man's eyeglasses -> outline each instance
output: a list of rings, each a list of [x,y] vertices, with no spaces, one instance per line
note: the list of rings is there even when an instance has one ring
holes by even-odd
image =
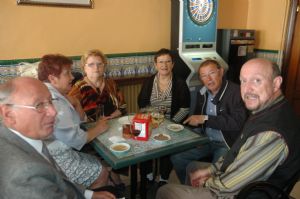
[[[46,112],[50,106],[53,106],[53,101],[57,100],[59,99],[55,98],[47,101],[41,102],[37,104],[34,106],[27,105],[13,104],[4,104],[7,106],[19,108],[22,108],[33,109],[40,113]]]
[[[200,77],[199,75],[200,79],[207,79],[209,77],[216,77],[218,73],[219,69],[218,70],[210,71],[209,73],[200,75]]]
[[[105,64],[100,62],[98,63],[87,63],[86,66],[91,67],[95,67],[93,66],[99,67],[103,67],[104,65]]]

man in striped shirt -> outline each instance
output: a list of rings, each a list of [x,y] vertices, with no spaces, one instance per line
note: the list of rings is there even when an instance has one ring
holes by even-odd
[[[157,199],[183,198],[187,199],[194,198],[203,198],[207,199],[222,198],[234,198],[244,186],[255,181],[267,181],[276,185],[281,188],[285,186],[300,167],[300,154],[297,153],[300,142],[300,124],[299,120],[282,94],[280,87],[282,82],[282,78],[278,66],[265,59],[256,58],[245,63],[242,68],[240,74],[242,98],[251,114],[244,126],[242,133],[231,148],[228,153],[217,162],[203,169],[203,164],[196,162],[191,163],[187,169],[189,182],[191,186],[181,185],[167,185],[160,188],[157,194]]]

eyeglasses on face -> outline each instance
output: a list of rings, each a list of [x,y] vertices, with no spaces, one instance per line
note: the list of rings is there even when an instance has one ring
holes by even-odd
[[[203,80],[208,78],[209,77],[216,77],[218,74],[219,69],[216,70],[208,72],[210,73],[200,75],[199,78]]]
[[[101,62],[93,63],[95,62],[91,63],[86,63],[86,66],[91,67],[95,67],[93,66],[99,67],[103,67],[104,65],[105,64]]]
[[[169,60],[165,61],[157,61],[158,64],[171,64],[172,62],[172,60]]]
[[[26,105],[14,104],[5,104],[3,105],[9,106],[15,108],[24,108],[36,110],[38,113],[42,113],[46,112],[49,108],[53,106],[53,101],[58,100],[57,98],[55,98],[42,102],[37,103],[35,106]]]

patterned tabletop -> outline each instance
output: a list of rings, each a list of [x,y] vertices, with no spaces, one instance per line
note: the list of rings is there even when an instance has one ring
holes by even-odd
[[[117,119],[109,120],[109,125],[110,127],[107,132],[104,133],[97,137],[92,143],[92,144],[98,153],[114,168],[120,168],[124,166],[128,166],[139,162],[163,156],[164,155],[172,154],[177,152],[191,148],[197,145],[203,144],[208,142],[207,138],[201,135],[197,134],[186,127],[182,130],[177,132],[169,130],[168,125],[174,123],[169,120],[165,120],[159,128],[152,129],[152,133],[148,141],[139,141],[131,138],[127,139],[122,138],[122,125]],[[116,142],[124,142],[130,144],[130,150],[124,153],[118,154],[114,153],[110,150],[110,146]],[[153,138],[160,133],[162,133],[170,136],[170,140],[164,141],[158,141]],[[92,124],[86,126],[88,128]]]

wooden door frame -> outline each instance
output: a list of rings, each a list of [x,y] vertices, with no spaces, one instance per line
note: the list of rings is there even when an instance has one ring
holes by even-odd
[[[294,33],[296,20],[297,14],[298,0],[289,0],[290,2],[289,8],[288,10],[289,14],[286,26],[286,30],[284,46],[283,52],[282,65],[282,71],[281,69],[282,76],[284,80],[282,86],[283,92],[285,92],[286,88],[286,81],[285,81],[288,77],[288,72],[290,61],[291,55],[291,51]]]

